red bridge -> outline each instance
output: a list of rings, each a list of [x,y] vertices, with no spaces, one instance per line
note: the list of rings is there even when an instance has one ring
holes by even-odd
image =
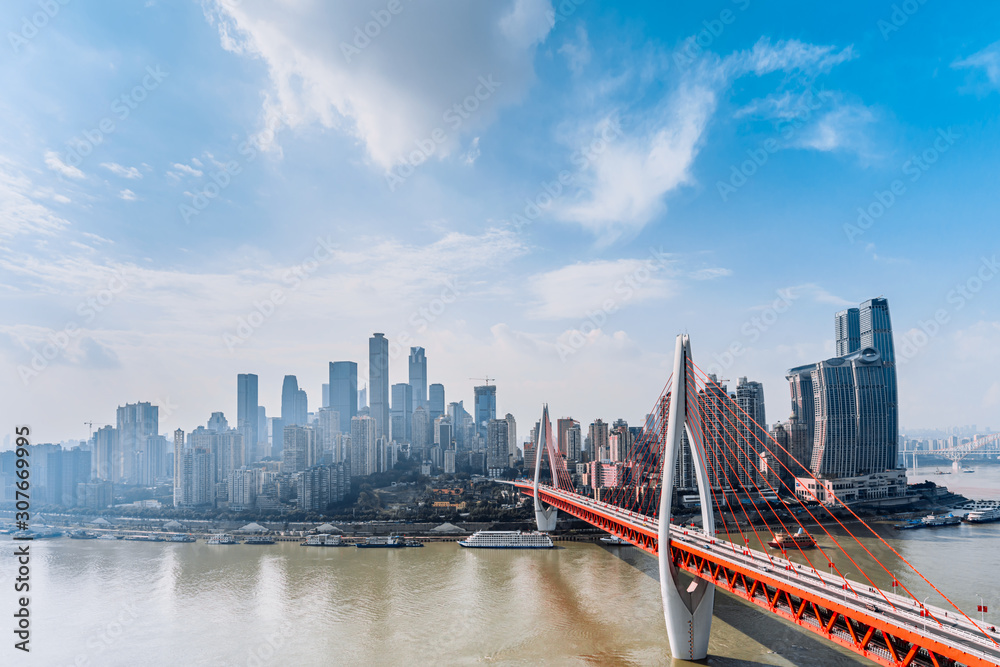
[[[534,481],[515,482],[522,492],[534,498],[539,530],[553,530],[558,510],[620,537],[658,558],[665,619],[673,657],[690,660],[706,658],[716,586],[880,664],[892,667],[974,665],[1000,665],[1000,637],[994,628],[972,620],[846,505],[821,504],[804,485],[795,496],[794,478],[812,477],[808,467],[799,462],[760,425],[756,424],[719,385],[691,362],[688,336],[679,336],[673,376],[658,399],[653,418],[630,448],[613,486],[600,489],[600,500],[577,493],[554,438],[546,407],[543,413]],[[671,525],[673,493],[660,493],[661,489],[673,489],[678,476],[696,477],[701,509],[701,525]],[[874,544],[895,554],[894,572],[910,571],[938,593],[943,604],[930,605],[918,600],[870,550]],[[847,558],[862,581],[851,581],[823,549],[810,551],[814,543],[809,537],[791,538],[796,528],[805,533],[806,524],[830,539],[837,554]],[[541,448],[545,449],[553,484],[540,484]],[[887,576],[904,594],[881,590],[871,578]],[[848,554],[841,542],[861,549],[864,559]],[[852,531],[833,511],[848,512]],[[769,550],[764,542],[768,534],[779,547]],[[681,571],[693,576],[682,582]],[[717,536],[716,519],[723,525]]]

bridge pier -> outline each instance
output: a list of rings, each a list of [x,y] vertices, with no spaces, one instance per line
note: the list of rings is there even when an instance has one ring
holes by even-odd
[[[547,507],[538,499],[536,493],[535,502],[535,514],[537,529],[540,532],[549,532],[554,531],[556,527],[558,510],[554,507]]]
[[[669,642],[673,659],[700,660],[707,657],[714,605],[715,584],[696,577],[683,588],[670,555],[670,528],[675,467],[683,442],[683,433],[687,431],[698,485],[704,534],[714,537],[714,514],[706,468],[703,461],[703,434],[698,419],[688,419],[687,388],[687,368],[691,353],[689,337],[681,334],[677,339],[665,444],[659,513],[658,556],[661,593]]]

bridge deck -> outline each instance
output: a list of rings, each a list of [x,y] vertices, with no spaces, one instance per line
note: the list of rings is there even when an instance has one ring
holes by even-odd
[[[746,547],[707,536],[699,530],[670,526],[670,547],[675,565],[741,595],[786,617],[876,661],[886,665],[939,664],[937,658],[916,647],[926,648],[966,665],[1000,665],[1000,647],[966,619],[938,607],[924,606],[912,599],[851,582],[839,576],[816,572],[811,568]],[[550,486],[540,486],[539,493],[543,501],[621,537],[654,555],[658,553],[659,524],[656,519]],[[872,633],[868,631],[862,642],[855,631],[866,632],[866,628],[877,629],[891,636],[880,647],[869,643]],[[896,655],[895,639],[913,644],[906,656]],[[533,496],[533,485],[527,482],[515,482],[522,492]],[[810,618],[805,614],[806,602],[812,604],[815,615]],[[921,609],[929,611],[932,617],[920,616]],[[790,595],[796,597],[802,604],[793,604]]]

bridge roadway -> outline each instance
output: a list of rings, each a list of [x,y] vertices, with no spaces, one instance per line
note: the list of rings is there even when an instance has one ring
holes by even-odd
[[[989,664],[1000,665],[1000,648],[958,613],[929,605],[924,606],[910,598],[883,591],[834,575],[816,572],[812,568],[723,540],[708,537],[698,530],[671,525],[671,541],[681,548],[708,557],[717,563],[752,571],[757,578],[779,582],[786,588],[798,588],[813,598],[827,602],[833,610],[839,605],[853,611],[852,615],[876,619],[876,615],[896,626],[984,660]],[[539,485],[542,496],[552,496],[599,514],[641,533],[658,538],[659,523],[656,519],[590,498],[545,485]],[[532,492],[531,482],[516,482],[523,491]],[[920,616],[921,608],[929,611],[934,617]],[[877,611],[873,611],[865,605],[873,605]],[[995,637],[1000,644],[1000,633]],[[888,598],[896,608],[887,603]]]

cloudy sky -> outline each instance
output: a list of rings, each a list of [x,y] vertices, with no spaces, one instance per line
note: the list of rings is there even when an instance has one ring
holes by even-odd
[[[889,298],[900,357],[901,424],[908,428],[1000,423],[1000,290],[997,221],[1000,78],[1000,5],[923,3],[911,16],[890,2],[802,3],[731,0],[695,3],[508,0],[487,3],[417,0],[336,3],[302,0],[231,0],[68,3],[15,0],[0,7],[0,123],[0,414],[6,430],[29,423],[41,442],[88,436],[84,422],[114,423],[116,406],[141,400],[160,404],[161,432],[194,428],[219,409],[235,419],[237,372],[259,374],[261,403],[277,414],[282,376],[295,373],[316,408],[329,361],[350,359],[367,375],[367,337],[380,330],[392,340],[391,381],[405,381],[408,345],[426,347],[430,381],[445,383],[447,400],[472,399],[473,377],[496,377],[499,411],[515,413],[523,436],[547,401],[554,416],[641,420],[669,375],[675,334],[690,333],[696,362],[731,382],[743,375],[764,382],[770,423],[789,414],[785,369],[833,355],[833,312],[876,295]]]

